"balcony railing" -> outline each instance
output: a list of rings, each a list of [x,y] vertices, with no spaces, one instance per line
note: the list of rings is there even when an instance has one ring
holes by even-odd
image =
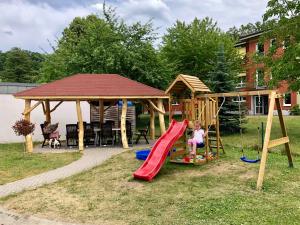
[[[264,81],[265,82],[258,82],[254,81],[256,82],[252,82],[238,83],[236,85],[236,89],[240,89],[255,90],[260,90],[267,89],[268,85],[268,82]]]

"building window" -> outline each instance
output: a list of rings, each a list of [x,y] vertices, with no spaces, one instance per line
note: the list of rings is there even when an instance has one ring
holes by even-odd
[[[240,102],[242,103],[246,102],[246,97],[242,96],[238,97],[236,97],[232,98],[232,102],[238,102],[236,103]]]
[[[263,87],[265,86],[264,73],[264,69],[260,68],[261,69],[257,69],[256,72],[256,87]]]
[[[264,52],[264,44],[260,42],[259,41],[256,45],[256,52],[259,54],[263,54]]]
[[[286,93],[284,96],[284,101],[283,105],[286,106],[291,106],[291,93]]]
[[[238,82],[236,88],[242,88],[246,87],[246,76],[239,76],[238,78]]]
[[[274,38],[270,40],[270,47],[276,47],[276,38]]]
[[[289,36],[285,38],[283,42],[283,49],[287,49],[290,45],[291,44],[290,41],[290,37]]]

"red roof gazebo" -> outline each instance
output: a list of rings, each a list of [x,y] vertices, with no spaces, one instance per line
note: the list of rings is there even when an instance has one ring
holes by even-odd
[[[17,98],[25,100],[25,106],[24,115],[25,119],[30,120],[30,112],[38,106],[42,104],[47,122],[51,122],[51,113],[65,101],[75,101],[79,125],[79,149],[81,152],[84,148],[83,141],[83,124],[80,103],[82,101],[99,101],[100,119],[101,117],[103,121],[104,104],[113,104],[117,100],[122,100],[124,104],[122,105],[121,128],[122,143],[124,148],[128,148],[125,122],[126,124],[127,99],[138,101],[145,105],[150,111],[150,134],[151,138],[155,138],[154,117],[154,112],[158,110],[161,132],[164,133],[165,131],[163,100],[170,97],[163,91],[116,74],[77,74],[72,76],[71,76],[55,81],[27,90],[19,92],[14,95]],[[26,138],[26,142],[28,151],[32,151],[32,139],[30,135]],[[50,101],[59,101],[57,105],[50,110]],[[31,101],[37,101],[32,107],[31,105]]]

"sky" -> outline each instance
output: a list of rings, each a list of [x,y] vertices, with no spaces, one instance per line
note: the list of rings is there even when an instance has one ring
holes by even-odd
[[[68,26],[75,17],[83,17],[92,14],[101,14],[103,0],[93,0],[0,0],[0,51],[6,51],[14,47],[40,52],[51,52],[51,45],[55,45],[56,41],[61,35],[64,28]],[[225,31],[230,27],[237,26],[251,22],[261,21],[262,16],[266,8],[267,0],[166,0],[106,0],[106,4],[116,8],[116,12],[119,17],[130,23],[140,21],[144,23],[152,19],[154,25],[157,29],[157,33],[161,36],[166,32],[166,28],[171,26],[178,20],[189,22],[196,17],[200,19],[207,17],[213,18],[218,24],[221,29]]]

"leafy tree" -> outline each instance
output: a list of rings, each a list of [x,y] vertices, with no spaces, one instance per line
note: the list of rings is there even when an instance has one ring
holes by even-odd
[[[229,28],[230,29],[226,32],[231,35],[237,39],[242,36],[245,36],[254,33],[258,32],[263,31],[263,24],[259,21],[255,23],[249,23],[245,25],[242,25],[238,28],[234,26],[235,27]]]
[[[235,71],[230,71],[230,59],[226,59],[224,49],[225,48],[221,45],[218,50],[216,56],[217,54],[217,62],[216,67],[213,71],[209,73],[209,80],[207,83],[212,91],[217,93],[222,92],[230,92],[235,90],[236,79],[237,75]],[[243,120],[242,121],[244,124],[245,113],[246,113],[244,105],[241,105],[241,112],[239,112],[239,107],[237,103],[232,101],[232,98],[226,98],[225,102],[220,110],[219,116],[220,122],[220,128],[222,132],[238,132],[240,129],[240,113]],[[219,98],[219,106],[223,100],[222,98]]]
[[[195,18],[189,25],[184,22],[177,21],[175,25],[167,30],[167,34],[163,35],[163,42],[161,48],[161,56],[166,60],[168,64],[173,66],[175,75],[179,73],[184,73],[197,76],[205,82],[209,80],[209,72],[216,70],[217,57],[216,53],[221,43],[224,47],[225,59],[231,59],[230,64],[228,64],[230,71],[236,71],[240,69],[241,64],[241,60],[236,49],[234,48],[235,40],[229,35],[224,33],[218,28],[216,23],[212,19],[208,18],[201,20]]]
[[[20,49],[21,48],[12,48],[11,50],[1,54],[0,57],[0,77],[2,81],[7,82],[22,82],[29,83],[36,82],[41,63],[43,60],[43,56],[39,53],[32,52]]]
[[[76,17],[64,31],[62,37],[58,42],[58,45],[53,54],[48,55],[42,69],[42,77],[41,81],[47,82],[71,75],[77,73],[116,73],[158,88],[163,88],[168,84],[169,78],[170,70],[159,56],[157,51],[153,46],[153,42],[155,37],[151,23],[142,24],[138,22],[128,26],[124,21],[120,21],[115,15],[113,10],[104,8],[104,18],[94,15],[90,15],[83,18]]]
[[[271,67],[273,85],[276,85],[279,81],[284,80],[288,81],[291,89],[297,91],[300,89],[300,25],[300,0],[270,0],[267,5],[267,9],[263,17],[264,21],[265,29],[269,31],[264,34],[264,39],[273,39],[273,45],[269,52],[263,60],[270,69]],[[284,48],[284,54],[278,53],[278,48]]]

